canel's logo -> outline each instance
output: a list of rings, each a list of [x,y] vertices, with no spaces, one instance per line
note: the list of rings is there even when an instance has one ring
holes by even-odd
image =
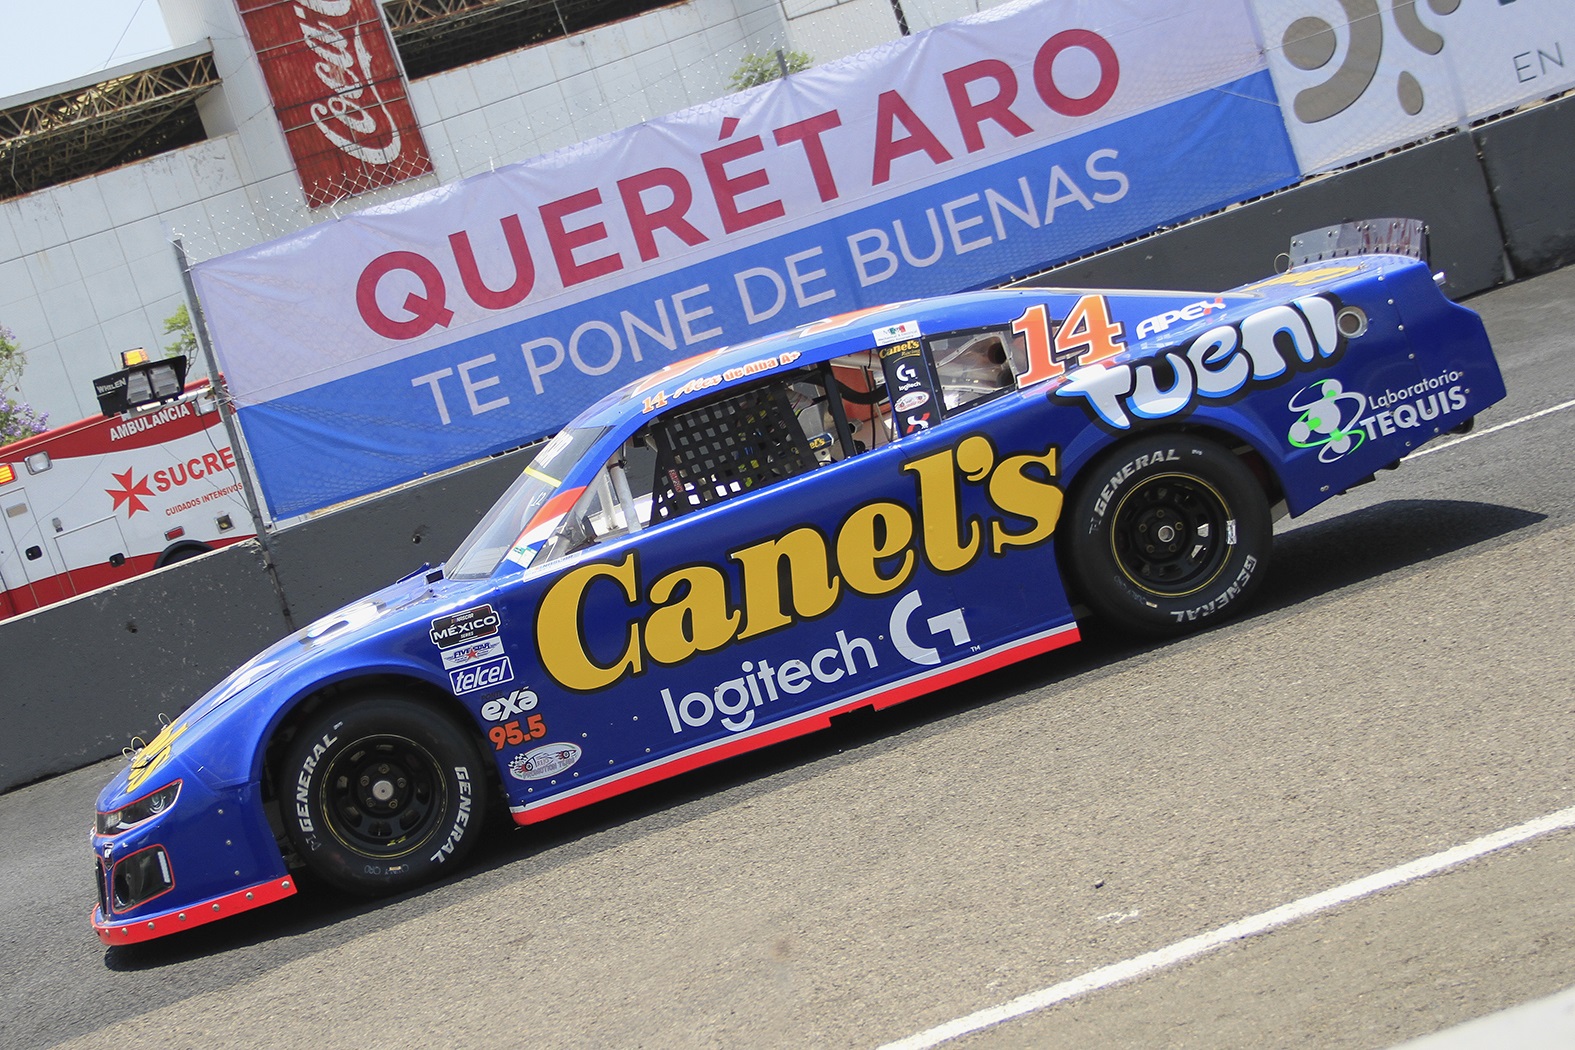
[[[536,610],[535,634],[542,670],[561,687],[582,693],[605,689],[656,666],[677,667],[700,654],[716,652],[829,614],[851,595],[877,599],[906,587],[921,564],[940,576],[960,572],[980,559],[1050,542],[1062,508],[1063,494],[1057,483],[1059,449],[1004,454],[983,434],[968,434],[951,446],[901,465],[915,486],[905,499],[878,498],[855,507],[831,528],[801,524],[719,553],[715,561],[696,561],[651,576],[632,550],[618,560],[584,562],[558,576],[547,589]],[[747,727],[746,709],[755,705],[753,686],[770,690],[758,669],[753,676],[730,679],[709,691],[671,698],[669,713],[675,731],[708,723],[718,708],[736,719],[734,731]],[[938,635],[962,645],[969,637],[959,612],[917,614],[917,596],[900,604],[903,619],[892,626],[900,653],[916,663],[927,663]],[[827,647],[804,662],[823,683],[854,672],[852,654],[870,643],[838,634],[838,648]],[[987,505],[984,514],[968,510],[964,486],[980,491]],[[615,655],[591,644],[591,639],[621,638],[622,650]]]
[[[1385,26],[1378,0],[1337,0],[1345,15],[1346,48],[1329,78],[1296,93],[1293,106],[1297,119],[1308,125],[1336,116],[1356,103],[1373,83],[1383,57]],[[1281,38],[1284,58],[1297,69],[1308,72],[1322,70],[1334,63],[1340,48],[1340,31],[1323,17],[1308,14],[1289,23]],[[1440,55],[1445,45],[1444,37],[1426,25],[1417,13],[1418,0],[1391,0],[1383,6],[1390,11],[1395,31],[1412,47],[1426,56]],[[1420,115],[1425,103],[1423,88],[1414,73],[1402,70],[1394,82],[1398,104],[1408,116]],[[1425,0],[1432,13],[1439,16],[1454,14],[1462,0]]]

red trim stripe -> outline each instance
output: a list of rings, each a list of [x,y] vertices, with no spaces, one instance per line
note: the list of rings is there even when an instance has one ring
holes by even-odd
[[[134,944],[202,925],[284,899],[296,893],[294,877],[276,878],[186,907],[124,921],[105,921],[98,906],[92,910],[92,926],[105,945]]]
[[[9,613],[0,606],[0,619],[56,604],[74,597],[137,577],[153,570],[163,551],[127,556],[121,566],[111,566],[107,561],[97,562],[29,582],[23,582],[5,593],[11,604]],[[215,551],[254,537],[248,534],[218,539],[195,541]]]

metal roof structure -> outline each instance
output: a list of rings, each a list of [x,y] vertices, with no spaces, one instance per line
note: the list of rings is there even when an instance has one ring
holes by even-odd
[[[105,171],[208,138],[196,107],[199,97],[219,84],[210,43],[203,41],[49,88],[0,100],[0,201]],[[416,79],[669,5],[673,0],[387,0],[384,13],[407,77]]]
[[[210,47],[206,41],[157,55],[151,67],[146,59],[39,91],[0,100],[0,199],[7,199],[97,173],[205,139],[196,104],[201,95],[219,83]]]
[[[387,0],[382,7],[408,78],[415,79],[499,55],[550,39],[559,38],[673,4],[674,0]]]

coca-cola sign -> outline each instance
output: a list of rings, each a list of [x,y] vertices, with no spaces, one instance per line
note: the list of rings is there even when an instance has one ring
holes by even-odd
[[[310,206],[315,207],[432,171],[432,166],[406,94],[406,86],[375,0],[238,0],[238,6],[258,58]]]

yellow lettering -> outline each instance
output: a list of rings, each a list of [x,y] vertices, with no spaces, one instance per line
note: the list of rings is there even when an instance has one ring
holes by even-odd
[[[798,617],[817,617],[831,610],[839,598],[841,581],[830,570],[826,540],[819,532],[807,527],[799,527],[773,540],[743,548],[729,556],[742,567],[742,585],[745,607],[745,627],[739,635],[740,641],[790,625]],[[784,602],[783,585],[789,592]]]
[[[736,596],[727,568],[705,562],[674,568],[644,590],[634,551],[615,563],[595,562],[574,567],[549,586],[536,613],[536,639],[544,672],[565,688],[583,692],[604,689],[643,671],[645,659],[666,667],[825,615],[838,606],[844,587],[867,598],[887,595],[911,583],[921,558],[940,574],[962,571],[984,553],[987,535],[990,554],[1039,545],[1053,536],[1065,495],[1057,485],[1058,449],[1000,457],[989,437],[971,433],[949,448],[916,459],[900,467],[915,477],[914,503],[877,499],[851,510],[836,528],[835,539],[807,524],[734,550],[727,557],[740,568]],[[985,515],[964,515],[963,485],[981,486],[991,511]],[[818,652],[813,666],[787,661],[776,685],[792,694],[788,670],[792,665],[825,681]],[[591,650],[586,634],[591,628],[601,649],[622,636],[620,653],[604,664]],[[648,602],[651,611],[642,617],[634,611]],[[617,590],[595,589],[603,579]],[[155,745],[149,760],[163,758]]]
[[[1057,451],[1053,447],[1042,455],[1017,455],[1006,457],[989,479],[988,492],[991,502],[1001,511],[1030,521],[1033,525],[1025,531],[1011,533],[999,519],[991,521],[991,550],[998,555],[1009,547],[1028,547],[1042,542],[1052,534],[1063,505],[1063,492],[1053,483],[1057,470]],[[1040,468],[1047,477],[1042,478],[1033,476]]]
[[[943,573],[958,571],[972,562],[978,554],[981,540],[979,520],[962,517],[953,450],[948,449],[914,460],[900,468],[918,477],[918,504],[922,512],[922,541],[925,558],[935,570]]]
[[[693,565],[676,570],[659,578],[650,588],[650,599],[657,607],[646,621],[645,643],[651,658],[661,664],[671,665],[683,662],[698,652],[714,651],[728,644],[737,632],[740,614],[729,607],[726,577],[717,568],[707,565]]]
[[[637,601],[638,587],[634,552],[630,551],[619,564],[593,563],[575,568],[556,581],[544,595],[536,617],[537,644],[543,668],[554,680],[570,690],[589,691],[604,688],[641,670],[638,623],[629,623],[623,650],[611,664],[599,665],[585,647],[585,613],[587,591],[598,578],[608,578],[618,585],[628,605],[633,606]]]
[[[855,592],[869,596],[886,594],[902,586],[911,576],[916,563],[915,553],[910,546],[914,537],[914,521],[911,513],[904,505],[888,502],[876,502],[857,508],[843,523],[836,540],[837,562],[842,577]],[[890,575],[882,576],[879,563],[900,554],[902,558]]]

